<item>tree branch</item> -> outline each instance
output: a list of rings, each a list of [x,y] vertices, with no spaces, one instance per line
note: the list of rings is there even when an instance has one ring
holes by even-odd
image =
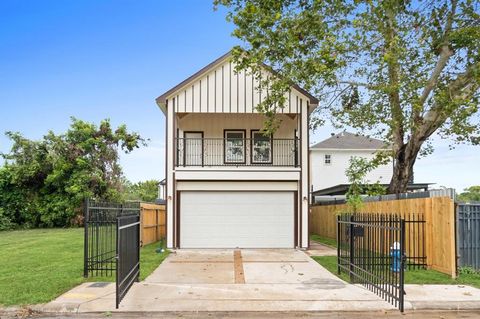
[[[432,91],[434,89],[441,74],[441,73],[447,64],[449,59],[454,53],[452,49],[450,48],[448,44],[444,44],[441,48],[440,54],[434,69],[430,77],[425,86],[421,96],[419,97],[418,104],[423,105]]]
[[[474,96],[474,94],[480,89],[480,83],[475,80],[475,75],[480,72],[480,62],[470,65],[465,72],[460,75],[445,88],[445,89],[450,101],[459,100],[465,101]],[[428,112],[425,115],[423,119],[423,123],[417,131],[415,138],[418,140],[424,140],[430,136],[436,129],[442,125],[451,114],[445,107],[445,103],[441,103],[435,102]]]
[[[337,84],[346,84],[350,86],[363,87],[370,89],[376,89],[380,88],[380,85],[374,85],[366,83],[359,82],[353,81],[337,81]]]
[[[441,74],[441,73],[447,64],[449,59],[454,53],[450,47],[450,43],[447,38],[452,28],[453,22],[453,18],[456,12],[457,0],[452,0],[452,9],[447,19],[447,20],[443,35],[443,43],[440,49],[439,57],[430,77],[426,84],[424,89],[419,99],[418,104],[423,105],[432,91],[434,89]]]

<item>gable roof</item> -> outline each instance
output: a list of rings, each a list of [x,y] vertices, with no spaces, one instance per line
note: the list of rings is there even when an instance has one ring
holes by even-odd
[[[310,147],[312,149],[358,149],[373,150],[384,149],[388,147],[388,144],[381,140],[362,135],[346,132],[343,132],[333,135],[329,138],[318,143]]]
[[[195,80],[208,72],[213,69],[227,60],[231,58],[232,54],[232,49],[230,51],[218,58],[195,73],[186,79],[156,98],[156,102],[161,108],[161,105],[165,105],[166,100],[169,96],[185,87]],[[318,105],[319,100],[307,91],[296,84],[292,83],[292,87],[304,95],[309,99],[311,105]],[[276,72],[266,65],[264,65],[270,72],[274,73]]]

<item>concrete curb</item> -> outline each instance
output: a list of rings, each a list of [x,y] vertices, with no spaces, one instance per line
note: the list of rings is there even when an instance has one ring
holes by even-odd
[[[420,310],[445,310],[458,311],[475,310],[480,311],[480,300],[478,301],[452,301],[448,302],[426,301],[420,301],[410,302],[409,310],[417,311]]]

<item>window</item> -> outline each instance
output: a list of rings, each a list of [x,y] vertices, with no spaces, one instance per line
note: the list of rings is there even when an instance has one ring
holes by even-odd
[[[331,163],[331,155],[329,154],[325,154],[324,158],[324,162],[326,165],[330,165]]]
[[[245,130],[226,130],[224,134],[225,139],[224,156],[224,162],[233,164],[238,163],[245,163]]]
[[[267,163],[272,163],[272,136],[266,136],[262,133],[264,132],[256,131],[251,130],[251,162],[258,164],[264,163],[269,164]]]

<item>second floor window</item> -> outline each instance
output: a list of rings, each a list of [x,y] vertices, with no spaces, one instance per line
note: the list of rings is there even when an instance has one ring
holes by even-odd
[[[224,159],[225,163],[235,164],[236,163],[245,163],[245,131],[237,130],[232,130],[228,131],[225,131],[225,148],[224,150],[225,154]]]
[[[324,158],[324,162],[326,165],[330,165],[332,161],[331,156],[330,154],[325,154]]]
[[[251,131],[251,162],[260,164],[263,163],[268,164],[272,163],[272,136],[264,136],[263,132],[257,131]]]

